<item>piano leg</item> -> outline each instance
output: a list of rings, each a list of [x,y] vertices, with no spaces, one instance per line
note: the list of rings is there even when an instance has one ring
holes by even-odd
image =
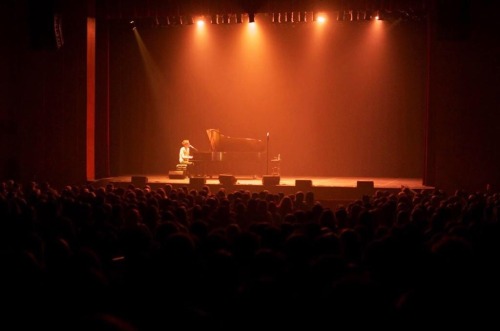
[[[191,172],[194,177],[205,177],[206,175],[206,163],[201,161],[199,162],[194,162],[192,166],[192,170]]]

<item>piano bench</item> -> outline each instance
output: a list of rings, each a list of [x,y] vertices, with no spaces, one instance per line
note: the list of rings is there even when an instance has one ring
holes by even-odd
[[[180,163],[182,164],[177,164],[176,166],[176,170],[181,171],[186,171],[187,169],[187,164]]]

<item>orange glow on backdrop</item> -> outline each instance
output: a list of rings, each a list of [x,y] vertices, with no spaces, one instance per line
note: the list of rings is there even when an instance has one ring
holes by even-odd
[[[146,75],[163,77],[151,91],[159,90],[157,106],[133,88],[146,82],[136,65],[127,65],[127,71],[117,70],[122,88],[129,93],[118,95],[126,107],[139,118],[146,112],[156,111],[159,120],[144,131],[156,132],[157,142],[148,142],[141,153],[148,155],[159,155],[161,165],[174,162],[179,139],[189,138],[198,149],[209,150],[205,129],[216,128],[228,136],[265,139],[266,132],[270,132],[270,157],[281,153],[284,174],[317,176],[324,175],[351,176],[418,176],[420,169],[419,142],[401,140],[410,136],[417,141],[421,135],[421,115],[419,69],[419,40],[408,47],[408,35],[385,29],[385,21],[339,22],[335,21],[298,23],[272,23],[269,17],[257,14],[253,24],[210,24],[185,26],[141,33],[143,39],[142,62],[151,63]],[[131,105],[138,99],[142,101],[135,112]],[[134,78],[127,89],[126,82],[129,76]],[[132,52],[126,60],[132,63]]]

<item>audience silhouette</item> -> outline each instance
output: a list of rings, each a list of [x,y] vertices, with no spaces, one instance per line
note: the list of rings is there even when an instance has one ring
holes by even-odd
[[[197,191],[167,185],[158,189],[133,187],[121,188],[111,184],[101,187],[69,185],[58,191],[47,183],[32,182],[25,185],[7,180],[0,187],[0,253],[2,268],[0,283],[4,305],[0,317],[5,326],[14,324],[20,329],[34,325],[55,329],[149,330],[214,326],[220,329],[252,329],[263,327],[304,327],[311,328],[367,325],[404,328],[434,324],[457,325],[466,322],[499,324],[494,316],[498,313],[500,235],[499,231],[500,195],[491,191],[469,193],[459,190],[451,196],[439,190],[417,192],[404,187],[398,194],[382,191],[336,207],[324,207],[310,191],[288,195],[240,190],[211,192],[208,185]]]

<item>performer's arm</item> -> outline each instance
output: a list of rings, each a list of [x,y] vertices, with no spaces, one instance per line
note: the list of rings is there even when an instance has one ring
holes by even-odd
[[[182,160],[182,161],[186,161],[193,158],[193,156],[187,155],[187,151],[188,152],[186,148],[181,148],[180,155],[180,156]]]

